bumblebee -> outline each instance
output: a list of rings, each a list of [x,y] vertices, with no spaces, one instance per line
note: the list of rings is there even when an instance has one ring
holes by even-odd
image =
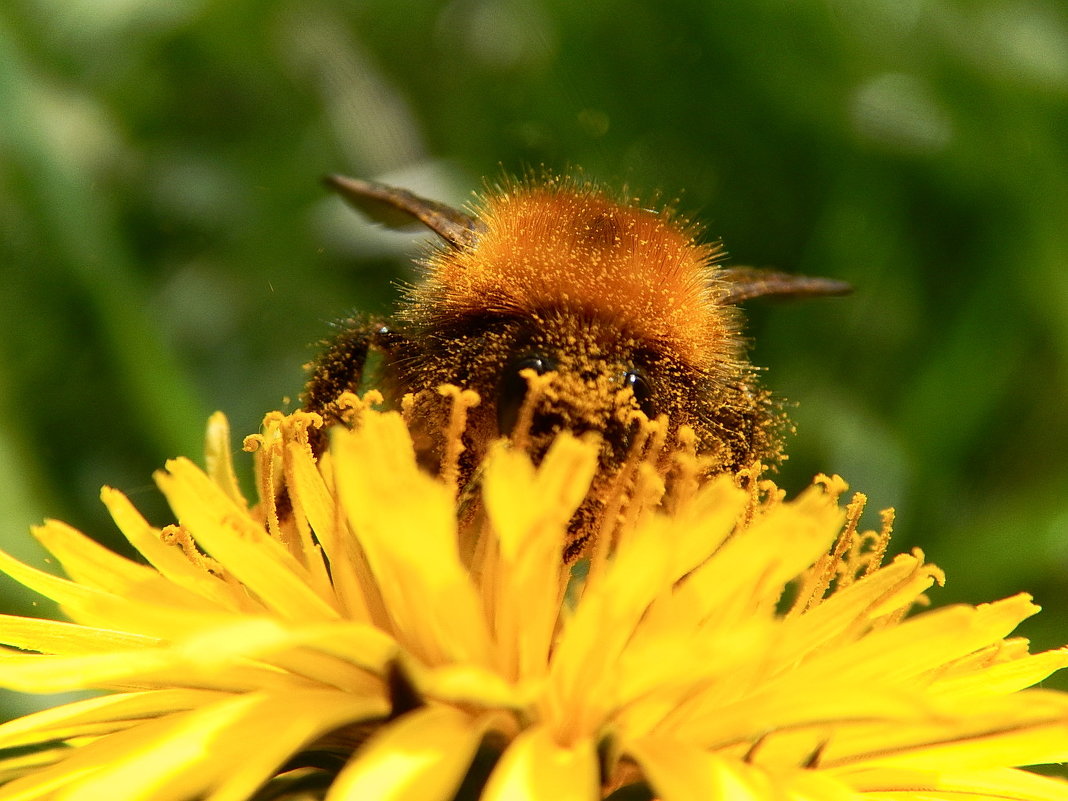
[[[518,181],[482,195],[469,213],[395,187],[333,175],[326,182],[353,206],[379,221],[391,216],[420,222],[437,235],[439,243],[421,262],[424,278],[406,291],[392,320],[348,320],[314,363],[301,401],[305,408],[336,419],[339,394],[360,387],[370,352],[381,355],[377,384],[392,404],[409,396],[410,423],[419,456],[432,469],[441,463],[452,400],[438,391],[445,383],[476,390],[481,402],[469,411],[459,462],[459,486],[469,484],[489,443],[502,436],[519,438],[536,462],[559,432],[592,433],[600,442],[598,470],[587,499],[572,522],[567,559],[577,557],[595,529],[607,489],[629,456],[638,419],[663,420],[669,437],[688,426],[708,474],[745,468],[758,460],[774,464],[780,457],[782,414],[746,359],[738,303],[755,297],[837,295],[851,289],[842,282],[739,267],[721,267],[721,246],[699,242],[697,229],[668,210],[650,211],[634,201],[614,199],[597,187],[564,178]]]

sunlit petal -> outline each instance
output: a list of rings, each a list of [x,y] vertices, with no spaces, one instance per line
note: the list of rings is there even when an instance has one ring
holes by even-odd
[[[597,469],[597,445],[562,435],[537,465],[515,443],[492,445],[477,485],[456,494],[455,480],[422,471],[404,419],[353,400],[354,425],[333,430],[328,451],[318,454],[308,439],[319,415],[271,413],[245,445],[254,460],[259,499],[250,507],[235,480],[226,421],[217,414],[208,426],[206,471],[178,458],[156,477],[178,521],[157,529],[114,489],[101,494],[119,529],[144,560],[120,557],[69,526],[51,520],[35,531],[67,577],[31,568],[0,552],[0,569],[57,604],[73,623],[0,616],[0,686],[35,694],[88,689],[102,694],[0,724],[0,799],[212,801],[448,800],[557,801],[621,798],[841,801],[1068,801],[1068,781],[1030,774],[1020,766],[1068,761],[1068,693],[1034,687],[1068,664],[1068,649],[1033,654],[1013,630],[1038,609],[1024,593],[988,604],[930,608],[928,595],[945,577],[916,550],[882,563],[889,532],[858,531],[862,497],[842,508],[843,480],[823,477],[794,500],[753,474],[672,483],[663,475],[664,453],[632,454],[608,537],[595,541],[589,565],[563,563],[569,527]]]
[[[597,760],[593,742],[586,739],[568,747],[556,742],[545,728],[534,727],[519,735],[510,745],[492,773],[482,796],[486,801],[507,801],[524,798],[563,801],[586,801],[597,796],[599,782]]]
[[[431,707],[414,711],[385,727],[369,740],[365,748],[340,774],[332,786],[327,799],[375,799],[379,801],[446,801],[452,798],[472,760],[484,730],[479,722],[461,711],[447,707]]]

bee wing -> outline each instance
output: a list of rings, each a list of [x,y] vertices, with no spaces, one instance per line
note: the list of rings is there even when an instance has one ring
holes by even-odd
[[[392,228],[404,227],[414,220],[422,223],[454,248],[461,249],[475,244],[482,230],[482,225],[478,220],[453,207],[421,197],[406,190],[374,182],[337,175],[329,175],[324,178],[324,183],[339,194],[347,203],[374,221]]]
[[[844,295],[852,292],[852,286],[845,282],[833,279],[796,275],[769,270],[743,266],[723,268],[717,275],[727,283],[726,293],[722,301],[725,304],[734,304],[754,298],[768,296],[778,296],[798,298],[803,297]]]

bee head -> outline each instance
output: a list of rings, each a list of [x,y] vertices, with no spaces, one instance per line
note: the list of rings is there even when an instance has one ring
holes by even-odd
[[[512,349],[497,374],[491,400],[495,413],[497,433],[522,444],[537,461],[544,454],[555,437],[564,430],[578,436],[593,434],[602,444],[602,468],[619,467],[632,443],[635,430],[643,420],[653,420],[658,413],[652,382],[644,359],[638,358],[636,349],[619,342],[600,344],[588,329],[575,325],[568,334],[561,336],[543,336]]]

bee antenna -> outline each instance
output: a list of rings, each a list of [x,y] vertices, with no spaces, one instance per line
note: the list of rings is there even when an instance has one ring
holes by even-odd
[[[406,227],[413,219],[422,223],[455,249],[460,250],[474,245],[484,228],[478,220],[451,206],[424,198],[406,190],[379,183],[337,175],[327,175],[323,180],[328,187],[339,194],[347,203],[374,221],[392,228]]]

